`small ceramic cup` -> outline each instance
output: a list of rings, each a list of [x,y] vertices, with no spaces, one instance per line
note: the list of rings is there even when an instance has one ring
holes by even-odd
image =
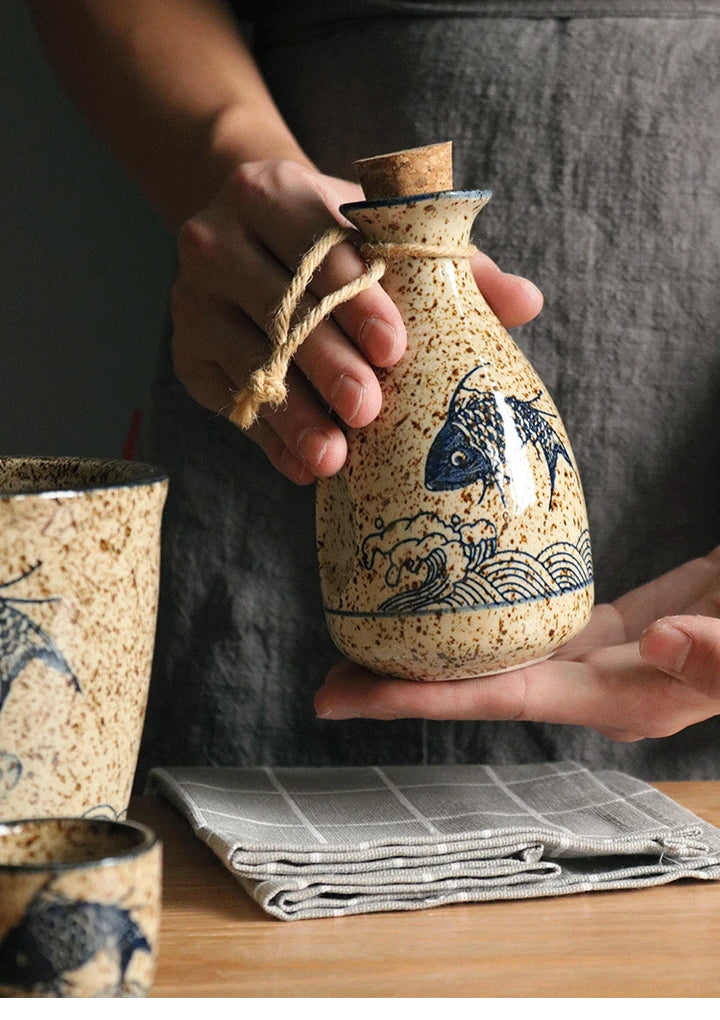
[[[0,823],[0,995],[22,997],[134,997],[147,995],[154,977],[161,902],[161,845],[150,829],[137,823],[65,818]]]
[[[55,458],[0,458],[0,819],[85,816],[122,817],[126,811],[135,770],[147,698],[154,643],[158,592],[161,519],[168,479],[155,468],[134,462]]]

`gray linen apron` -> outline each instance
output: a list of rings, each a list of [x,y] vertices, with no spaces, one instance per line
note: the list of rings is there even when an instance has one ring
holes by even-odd
[[[587,496],[599,600],[609,599],[718,544],[720,534],[720,0],[482,0],[463,2],[396,0],[265,2],[253,25],[256,55],[272,93],[300,143],[325,172],[350,178],[353,158],[448,139],[454,140],[456,188],[492,188],[495,197],[478,220],[475,241],[505,269],[528,276],[543,289],[547,304],[540,318],[514,334],[556,400],[571,438]],[[172,477],[165,521],[162,590],[156,658],[140,774],[151,764],[332,764],[459,762],[523,762],[573,757],[589,765],[616,766],[647,779],[720,777],[720,724],[716,718],[667,739],[620,745],[585,729],[541,724],[315,721],[311,697],[337,656],[324,628],[314,549],[313,489],[298,489],[272,471],[259,450],[228,423],[196,406],[174,379],[166,343],[147,415],[143,455],[166,465]]]

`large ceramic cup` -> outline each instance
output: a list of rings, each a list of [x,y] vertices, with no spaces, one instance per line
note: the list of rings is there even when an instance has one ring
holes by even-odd
[[[112,818],[125,814],[133,780],[147,698],[157,612],[161,515],[168,481],[157,469],[134,462],[70,459],[0,458],[0,818],[97,815]]]
[[[36,996],[125,997],[146,995],[154,977],[161,894],[161,845],[149,829],[135,823],[85,819],[45,819],[0,823],[0,996]]]

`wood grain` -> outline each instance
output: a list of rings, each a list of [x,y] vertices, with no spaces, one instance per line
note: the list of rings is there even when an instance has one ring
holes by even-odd
[[[165,843],[164,902],[155,997],[632,997],[714,997],[720,995],[720,882],[685,881],[643,890],[594,893],[329,919],[282,922],[266,916],[177,812],[162,800],[148,797],[133,800],[130,815],[153,826]],[[720,782],[660,783],[658,788],[711,823],[720,826]]]

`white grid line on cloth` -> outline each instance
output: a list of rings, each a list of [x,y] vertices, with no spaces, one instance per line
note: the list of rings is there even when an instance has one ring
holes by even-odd
[[[260,826],[305,830],[305,824],[303,820],[294,823],[264,820],[255,816],[248,816],[209,807],[203,805],[201,809],[203,821],[207,821],[209,816],[217,816]],[[432,820],[445,821],[454,819],[458,820],[476,816],[484,816],[516,818],[525,813],[493,810],[484,808],[473,809],[447,814],[432,814],[425,816],[420,813],[419,820],[431,826]],[[392,826],[410,824],[411,819],[397,819],[385,820],[375,819],[361,823],[348,819],[340,822],[323,821],[323,829],[334,828],[343,828],[360,824],[375,826],[383,825]],[[574,813],[577,808],[547,812],[551,814]],[[203,784],[184,782],[183,787],[201,785],[206,789],[219,789],[214,787],[207,787]],[[350,792],[381,792],[376,788],[367,788]],[[494,782],[481,785],[496,788]],[[611,802],[603,802],[599,805],[587,805],[590,808]],[[413,811],[414,818],[418,821],[418,813]],[[330,792],[345,793],[349,792],[340,790]],[[258,792],[240,790],[231,792]],[[430,788],[434,784],[422,784]],[[433,829],[435,834],[439,834],[438,829]],[[470,787],[474,784],[464,784]],[[279,791],[278,796],[283,797]],[[414,786],[410,789],[419,788]]]
[[[260,818],[222,811],[214,808],[203,807],[202,812],[204,821],[209,815],[218,816],[261,826],[296,829],[305,829],[305,823],[300,820],[294,823],[264,820]],[[423,818],[429,822],[461,819],[476,816],[509,817],[518,817],[526,812],[517,812],[501,811],[483,808],[447,814],[429,814]],[[610,804],[623,802],[622,798],[616,797],[611,800],[591,803],[581,808],[554,809],[546,812],[547,815],[575,814],[579,811],[593,810]],[[374,819],[370,822],[362,823],[374,826],[408,824],[410,820],[395,819],[389,820]],[[349,819],[341,822],[323,822],[323,828],[342,828],[359,823]],[[657,791],[638,791],[637,796],[643,796]],[[663,828],[663,823],[659,822],[655,819],[656,824]],[[554,823],[548,822],[554,828]]]
[[[504,791],[514,802],[520,805],[523,810],[541,822],[552,827],[562,829],[570,835],[574,835],[572,830],[558,823],[555,825],[545,816],[536,811],[528,804],[523,799],[519,797],[504,783],[490,766],[485,766],[487,774],[494,780],[498,787]]]
[[[207,815],[216,815],[252,825],[264,826],[270,828],[285,828],[295,830],[306,831],[306,826],[300,821],[293,823],[285,823],[267,820],[208,809],[203,809],[203,821],[208,822]],[[324,829],[339,828],[337,829],[383,826],[406,826],[417,823],[416,817],[407,819],[371,820],[355,821],[351,819],[338,822],[327,821],[322,823]],[[435,816],[438,820],[459,819],[488,814],[517,818],[520,813],[508,813],[479,811],[447,816]],[[435,834],[443,835],[446,840],[448,834],[439,834],[436,829]],[[465,836],[470,834],[463,831],[461,835]]]
[[[405,796],[402,792],[386,775],[380,767],[374,765],[373,770],[387,787],[404,807],[430,832],[434,835],[444,836]]]
[[[242,822],[250,824],[275,828],[287,828],[292,829],[305,830],[306,826],[303,822],[299,820],[293,823],[263,820],[257,817],[253,817],[207,808],[203,808],[203,815],[204,821],[208,821],[208,816],[217,816],[231,819],[235,821]]]
[[[304,814],[292,797],[285,789],[281,782],[277,778],[271,768],[266,766],[263,770],[275,788],[281,795],[290,808],[301,820],[308,830],[315,838],[319,843],[328,843],[327,839],[322,834]]]
[[[396,796],[398,791],[404,804],[408,804],[415,817],[438,835],[438,830],[432,827],[432,821],[460,820],[475,816],[504,818],[517,816],[518,812],[507,812],[483,808],[446,814],[422,814],[402,797],[401,789],[413,790],[427,788],[438,789],[438,784],[407,784],[402,788],[390,789]],[[565,814],[573,815],[580,811],[591,811],[597,808],[620,803],[633,804],[636,799],[657,793],[651,788],[632,792],[625,798],[612,792],[605,784],[597,779],[597,785],[610,794],[612,799],[596,802],[588,802],[586,806],[561,809],[546,809],[544,816],[551,826],[550,817]],[[268,828],[303,829],[313,825],[299,810],[295,811],[299,819],[297,823],[284,823],[280,821],[271,821],[254,816],[243,815],[203,806],[202,811],[204,819],[209,815],[231,819]],[[225,792],[257,794],[263,792],[252,789],[236,789],[189,781],[181,783],[183,787],[193,786]],[[352,790],[308,791],[314,795],[345,794],[349,793],[380,792],[374,787],[352,788]],[[452,788],[459,787],[469,788],[484,787],[497,788],[498,782],[483,783],[444,783],[439,786]],[[359,824],[348,819],[342,822],[323,822],[323,829],[339,828]],[[387,821],[376,819],[371,825],[387,825],[408,824],[398,819]],[[642,814],[657,825],[663,823],[642,809]],[[514,797],[514,801],[523,805],[523,812],[530,810],[526,803]],[[282,791],[276,788],[276,795],[288,802]],[[321,833],[317,830],[312,834],[322,839]],[[533,811],[535,818],[543,817]],[[560,827],[570,831],[558,823],[555,827]],[[558,773],[564,776],[569,773]]]
[[[632,791],[625,795],[619,794],[604,783],[594,773],[589,773],[593,781],[603,790],[604,790],[617,801],[620,801],[633,806],[656,826],[658,825],[658,819],[643,808],[635,804],[635,799],[639,791]],[[651,791],[640,791],[646,793]],[[658,793],[660,791],[652,791]]]
[[[571,808],[557,809],[546,809],[546,816],[552,816],[564,814],[572,814],[583,811],[592,811],[597,808],[619,803],[630,804],[630,800],[618,795],[604,801],[592,802],[588,801],[587,804],[576,806]],[[659,792],[653,789],[638,792],[637,796],[646,796],[649,794],[656,794]],[[663,824],[643,810],[642,812],[655,823],[655,827]],[[611,790],[606,791],[612,794]],[[629,796],[634,797],[635,793]],[[489,811],[484,813],[494,813]]]
[[[473,788],[496,787],[497,783],[493,781],[484,782],[480,780],[466,781],[447,780],[442,782],[404,783],[396,788],[403,790],[410,790],[430,788],[435,789],[446,787],[455,788]],[[198,780],[184,778],[179,780],[184,787],[193,787],[237,794],[246,793],[261,794],[267,792],[273,792],[251,787],[241,787],[202,782]],[[323,796],[335,794],[341,794],[371,792],[377,792],[379,787],[347,787],[327,788],[320,790],[302,790],[302,796]],[[506,786],[510,786],[545,781],[554,774],[564,777],[586,773],[586,769],[579,768],[569,771],[559,771],[542,776],[529,776],[525,778],[515,779],[505,781]],[[639,795],[650,791],[641,791]]]
[[[327,821],[322,823],[323,829],[387,826],[406,826],[414,823],[420,819],[414,817],[405,819],[393,819],[385,820],[377,819],[357,821],[350,819],[338,822]],[[266,821],[256,818],[222,812],[204,808],[204,820],[207,821],[207,815],[217,815],[239,821],[262,826],[302,830],[306,827],[299,821],[295,823],[286,823],[271,821]],[[524,816],[522,812],[506,812],[480,810],[448,815],[431,815],[427,820],[430,825],[432,820],[442,821],[459,820],[472,817],[485,816],[516,818]],[[436,829],[432,833],[447,839],[449,835]],[[466,836],[472,835],[472,831],[463,830],[459,835]],[[513,826],[513,828],[525,828],[525,826]],[[560,827],[550,824],[550,828],[556,828]]]

